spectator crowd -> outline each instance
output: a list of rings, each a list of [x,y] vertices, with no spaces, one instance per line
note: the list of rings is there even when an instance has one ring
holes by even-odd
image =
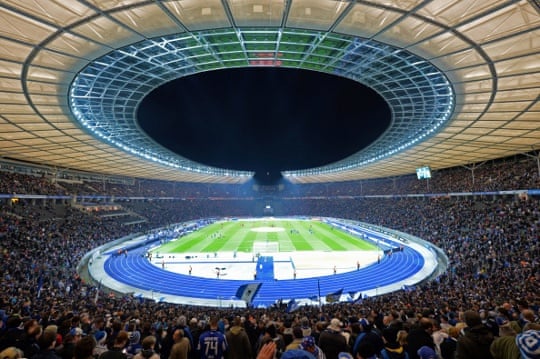
[[[213,187],[206,185],[206,194],[187,200],[161,200],[121,203],[131,212],[145,217],[148,221],[124,226],[113,218],[81,210],[67,203],[34,202],[21,199],[18,203],[6,202],[0,206],[0,359],[30,358],[35,359],[135,359],[239,358],[243,359],[292,358],[394,358],[425,359],[540,358],[540,247],[539,243],[540,199],[534,196],[445,196],[425,198],[338,198],[341,194],[359,191],[349,182],[318,187],[337,195],[310,199],[305,196],[281,198],[277,206],[281,215],[316,215],[357,220],[406,232],[429,241],[444,250],[449,259],[448,271],[434,280],[419,284],[412,288],[348,303],[335,303],[322,306],[304,306],[290,313],[284,305],[267,308],[216,308],[180,305],[138,299],[128,294],[108,293],[100,286],[86,281],[76,268],[83,255],[93,248],[131,233],[148,232],[157,227],[198,218],[253,215],[253,199],[204,198],[216,193]],[[475,178],[489,188],[506,189],[539,188],[537,169],[524,161],[500,161]],[[70,192],[42,178],[2,171],[0,185],[2,193],[56,194]],[[455,187],[462,177],[460,169],[448,170],[447,185],[441,177],[436,187],[458,192]],[[149,180],[144,193],[168,193],[167,185]],[[233,186],[228,190],[222,184],[219,189],[236,196],[244,192]],[[116,187],[115,194],[131,191],[127,185]],[[378,194],[394,192],[383,186]],[[469,182],[460,191],[470,191]],[[186,188],[197,188],[195,184],[186,184]],[[170,184],[169,189],[183,187]]]

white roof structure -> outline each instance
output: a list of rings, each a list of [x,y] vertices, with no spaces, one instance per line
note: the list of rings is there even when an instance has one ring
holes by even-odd
[[[353,79],[376,90],[388,103],[392,112],[392,126],[380,138],[367,148],[339,162],[323,167],[285,173],[290,181],[300,183],[328,182],[412,174],[417,167],[425,165],[438,169],[473,163],[540,149],[540,9],[537,1],[493,0],[360,0],[354,1],[308,0],[2,0],[0,6],[0,157],[57,167],[111,175],[193,182],[224,183],[242,183],[250,179],[250,173],[213,168],[192,162],[168,151],[144,135],[135,121],[136,107],[151,90],[176,78],[204,71],[242,67],[285,67],[324,72]]]

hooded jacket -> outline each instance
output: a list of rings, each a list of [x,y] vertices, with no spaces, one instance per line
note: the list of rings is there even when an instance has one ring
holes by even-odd
[[[383,349],[381,351],[381,357],[384,359],[409,359],[409,358],[408,354],[404,349],[399,343],[387,343]]]
[[[251,345],[247,334],[243,327],[239,326],[232,326],[225,334],[227,342],[229,346],[227,354],[227,359],[243,359],[251,357]]]
[[[474,326],[464,332],[466,334],[458,339],[456,351],[456,357],[460,359],[476,359],[480,358],[485,359],[491,359],[493,358],[490,351],[490,347],[494,339],[492,332],[487,327],[483,325]]]

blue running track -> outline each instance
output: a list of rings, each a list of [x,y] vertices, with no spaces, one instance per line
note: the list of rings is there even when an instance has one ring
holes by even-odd
[[[195,298],[214,299],[218,298],[229,299],[237,299],[235,295],[240,285],[256,282],[263,283],[252,304],[256,307],[260,305],[269,306],[281,299],[306,298],[318,295],[319,291],[322,296],[342,290],[344,294],[354,292],[361,292],[396,283],[404,280],[421,270],[424,264],[424,259],[421,254],[405,246],[403,252],[397,252],[390,256],[385,256],[379,264],[374,264],[355,271],[340,274],[310,278],[283,280],[276,281],[272,273],[270,278],[263,267],[263,278],[259,277],[255,280],[236,280],[204,278],[180,274],[164,270],[150,263],[143,255],[145,248],[132,249],[127,256],[109,257],[104,264],[105,272],[111,277],[130,286],[146,290],[151,290],[164,294]]]

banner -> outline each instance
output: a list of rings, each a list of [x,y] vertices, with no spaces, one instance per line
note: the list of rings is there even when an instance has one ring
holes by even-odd
[[[339,302],[341,296],[343,291],[343,289],[341,289],[336,292],[332,293],[326,295],[326,302],[329,303]]]
[[[249,284],[245,284],[239,287],[236,293],[236,297],[244,301],[250,305],[253,300],[253,299],[262,285],[262,283],[251,283]]]
[[[292,299],[288,302],[286,312],[289,313],[296,311],[300,307],[300,303],[299,303],[294,299]]]

